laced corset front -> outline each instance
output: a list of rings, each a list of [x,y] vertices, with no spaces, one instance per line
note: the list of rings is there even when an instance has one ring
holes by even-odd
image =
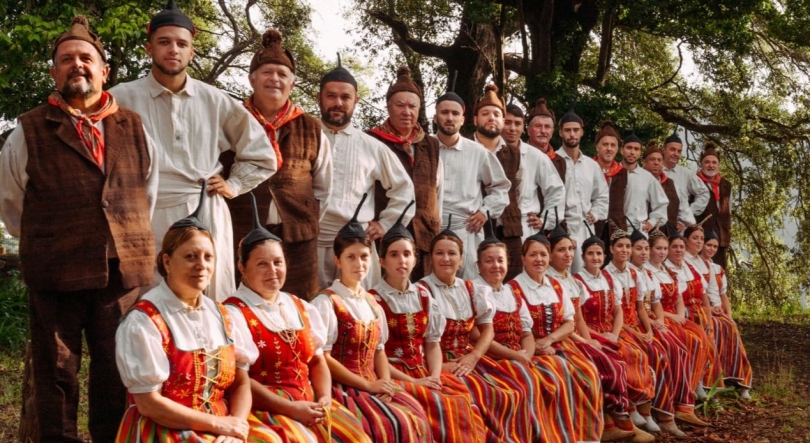
[[[355,319],[349,311],[340,296],[330,289],[323,292],[329,296],[333,304],[337,320],[337,341],[332,345],[331,356],[352,372],[369,381],[377,381],[374,363],[374,355],[381,339],[381,329],[379,323],[379,316],[375,315],[375,319],[369,322],[363,322]],[[376,313],[376,303],[368,294],[364,295]]]
[[[548,277],[551,284],[558,298],[558,302],[542,305],[533,305],[529,303],[524,292],[519,283],[515,279],[509,282],[516,296],[526,303],[527,308],[533,321],[532,332],[535,338],[540,339],[545,337],[552,333],[561,326],[564,319],[563,304],[563,290],[558,280]],[[575,310],[577,305],[575,303]]]
[[[314,394],[310,381],[309,365],[315,354],[315,346],[311,331],[309,316],[303,304],[299,299],[292,297],[304,327],[299,330],[289,330],[284,333],[272,331],[265,326],[250,307],[237,297],[232,297],[224,302],[237,307],[243,314],[250,330],[253,340],[260,352],[259,357],[255,363],[250,367],[249,376],[284,397],[297,401],[314,401]]]
[[[171,332],[157,307],[150,301],[140,300],[131,308],[145,313],[157,328],[161,335],[163,349],[170,363],[170,375],[163,384],[161,394],[170,400],[195,410],[218,416],[226,416],[229,412],[227,402],[224,398],[225,393],[235,380],[236,368],[235,351],[232,336],[233,326],[230,316],[221,304],[217,304],[229,344],[212,350],[201,349],[193,350],[181,350],[177,348]],[[134,405],[134,399],[130,396],[130,402]]]
[[[420,298],[421,310],[413,313],[395,314],[384,300],[373,290],[369,291],[375,298],[384,311],[386,317],[389,335],[385,345],[385,350],[388,357],[398,359],[410,369],[426,368],[423,345],[428,323],[429,314],[428,310],[430,294],[422,287],[417,285],[417,291]]]

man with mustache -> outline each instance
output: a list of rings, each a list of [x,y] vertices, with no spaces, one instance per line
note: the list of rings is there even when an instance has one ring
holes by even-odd
[[[677,133],[677,129],[664,141],[664,146],[662,151],[664,163],[663,172],[675,183],[679,198],[689,202],[690,209],[695,217],[705,211],[709,202],[710,194],[708,189],[705,185],[694,173],[684,166],[680,165],[679,163],[683,153],[683,142]]]
[[[137,113],[118,106],[115,96],[101,89],[110,71],[100,38],[91,32],[85,16],[74,17],[72,27],[53,42],[51,75],[56,87],[45,104],[22,115],[0,154],[0,215],[10,234],[20,237],[20,255],[24,280],[29,289],[31,346],[37,431],[41,442],[82,442],[77,433],[80,371],[83,335],[90,354],[89,389],[89,431],[94,442],[112,442],[126,406],[126,391],[118,375],[115,359],[115,332],[121,317],[137,299],[140,287],[150,285],[155,264],[155,245],[149,223],[158,183],[154,147]]]
[[[702,221],[712,214],[714,221],[709,223],[707,230],[714,226],[714,230],[718,237],[719,246],[713,260],[724,268],[727,268],[727,250],[730,244],[731,232],[731,219],[730,200],[732,188],[731,183],[720,175],[720,163],[719,153],[716,146],[713,142],[707,142],[700,157],[700,164],[701,168],[696,175],[709,191],[709,201],[704,211],[696,217],[698,221]]]
[[[522,257],[522,245],[526,238],[537,233],[541,229],[548,230],[556,226],[557,220],[553,218],[547,221],[547,226],[543,225],[541,202],[547,202],[550,208],[559,207],[561,213],[564,209],[565,199],[564,186],[549,157],[521,140],[521,136],[524,128],[524,113],[517,105],[506,105],[503,128],[501,134],[504,144],[496,151],[496,155],[501,163],[508,178],[512,184],[509,193],[510,202],[499,220],[500,224],[496,230],[499,236],[506,245],[509,256],[507,273],[504,281],[511,280],[523,271]],[[509,160],[517,159],[517,165]]]
[[[667,210],[666,208],[667,218],[666,223],[661,227],[661,231],[669,235],[682,231],[685,227],[695,223],[695,218],[689,206],[688,201],[680,199],[675,183],[663,172],[664,156],[660,148],[651,142],[647,147],[642,156],[642,165],[656,180],[661,186],[668,200]]]
[[[555,152],[566,160],[566,170],[565,187],[570,190],[569,194],[575,192],[578,200],[575,205],[569,198],[566,207],[565,219],[572,237],[576,242],[580,246],[589,236],[585,223],[593,225],[600,220],[604,220],[607,216],[609,194],[607,185],[602,170],[596,161],[582,154],[580,147],[580,141],[583,134],[584,121],[571,109],[559,120],[559,134],[563,140],[563,146]],[[575,254],[571,272],[576,273],[584,266],[580,254]]]
[[[445,167],[445,177],[442,214],[442,226],[449,226],[464,242],[462,265],[458,272],[459,279],[472,280],[477,275],[476,260],[476,248],[485,236],[482,229],[487,221],[487,212],[494,219],[501,215],[509,202],[508,193],[511,185],[495,155],[480,143],[461,137],[459,131],[464,122],[464,102],[456,93],[447,93],[437,101],[434,121],[438,126],[437,138],[440,146],[440,157]],[[475,107],[476,138],[490,145],[500,143],[500,132],[503,125],[503,104],[497,97],[497,86],[488,84],[484,99],[478,101]]]
[[[148,132],[157,144],[159,151],[159,167],[161,175],[156,208],[151,227],[159,245],[172,223],[192,213],[198,205],[201,180],[207,180],[208,199],[200,215],[202,223],[211,228],[216,250],[216,269],[206,295],[216,300],[223,300],[235,291],[234,243],[231,217],[225,200],[246,193],[271,176],[278,167],[274,150],[263,129],[243,105],[222,91],[188,76],[187,67],[194,54],[193,39],[197,31],[189,17],[176,8],[174,0],[169,0],[166,8],[155,15],[147,27],[146,54],[152,58],[151,72],[144,78],[115,86],[112,90],[121,103],[139,113]],[[221,152],[234,150],[235,160],[226,180],[222,177],[223,166],[219,160]],[[155,271],[154,286],[161,280]]]
[[[397,79],[389,88],[386,94],[387,99],[388,119],[382,124],[368,131],[370,135],[386,145],[397,157],[410,178],[414,188],[416,213],[407,228],[414,237],[418,253],[417,264],[411,275],[412,281],[417,281],[430,273],[428,256],[431,241],[440,231],[440,217],[442,209],[443,179],[443,166],[439,156],[439,144],[435,138],[428,137],[417,121],[420,113],[422,96],[421,90],[410,77],[410,69],[405,66],[398,68]],[[375,207],[378,211],[388,206],[388,199],[378,181],[375,192]]]
[[[358,100],[357,81],[347,69],[339,65],[321,79],[318,97],[324,133],[332,149],[333,172],[331,200],[321,222],[318,244],[319,277],[321,288],[329,287],[340,276],[334,261],[333,243],[338,232],[352,217],[364,194],[368,194],[368,199],[359,210],[357,220],[364,228],[371,241],[379,239],[390,229],[414,198],[414,186],[399,159],[390,149],[376,139],[353,126],[351,120]],[[380,269],[376,249],[372,247],[371,269],[363,283],[363,288],[372,288],[380,281]],[[374,203],[378,192],[385,193],[388,205],[375,211]],[[410,207],[401,223],[407,226],[416,210]]]

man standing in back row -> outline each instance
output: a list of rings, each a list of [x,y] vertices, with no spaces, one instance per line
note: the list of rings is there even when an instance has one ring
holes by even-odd
[[[176,8],[174,0],[170,0],[166,8],[153,17],[147,28],[146,54],[152,58],[152,68],[145,78],[118,85],[111,90],[122,105],[140,114],[147,132],[157,144],[160,175],[157,203],[151,226],[157,245],[161,245],[164,235],[173,223],[193,212],[198,206],[201,180],[207,180],[209,197],[200,214],[201,222],[211,228],[216,250],[216,267],[207,295],[216,300],[224,300],[236,290],[233,251],[233,231],[230,214],[225,200],[247,192],[270,177],[277,170],[277,159],[264,131],[243,105],[220,90],[190,77],[187,72],[188,65],[194,54],[193,41],[196,29],[190,18]],[[220,176],[223,167],[219,160],[220,154],[228,150],[235,151],[235,162],[226,181]],[[155,270],[153,286],[161,280]]]
[[[677,133],[673,132],[665,141],[663,150],[662,151],[664,163],[664,167],[663,171],[674,183],[678,192],[679,199],[690,202],[690,208],[694,217],[701,213],[705,210],[709,200],[709,190],[693,172],[679,163],[683,153],[683,143]]]
[[[77,433],[79,382],[83,335],[89,350],[89,431],[94,442],[113,442],[126,406],[126,391],[118,374],[115,358],[115,332],[121,317],[138,298],[139,287],[150,285],[156,257],[150,222],[158,180],[153,147],[137,113],[119,107],[114,96],[102,89],[109,73],[105,51],[83,15],[75,17],[71,29],[59,36],[53,44],[51,76],[56,85],[47,103],[22,115],[0,154],[0,215],[10,234],[20,237],[20,257],[24,280],[29,289],[31,349],[38,442],[82,442]]]

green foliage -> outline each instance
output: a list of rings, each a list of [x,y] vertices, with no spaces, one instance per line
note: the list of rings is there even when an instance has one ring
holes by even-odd
[[[15,272],[8,278],[0,279],[0,350],[15,350],[23,348],[28,335],[28,290],[21,281],[19,273]]]

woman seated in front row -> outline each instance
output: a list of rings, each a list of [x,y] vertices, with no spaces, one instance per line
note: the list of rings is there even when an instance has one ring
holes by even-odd
[[[204,295],[214,271],[215,250],[210,230],[200,222],[197,216],[204,202],[206,186],[203,182],[199,206],[193,214],[175,223],[166,234],[158,258],[158,271],[165,279],[160,285],[146,293],[126,315],[116,333],[116,360],[123,383],[128,388],[130,405],[123,418],[116,441],[129,442],[213,442],[222,443],[263,442],[282,443],[283,439],[251,415],[251,393],[247,369],[256,360],[258,353],[248,331],[236,326],[225,308]]]
[[[280,239],[262,227],[259,220],[254,198],[254,228],[240,243],[237,254],[242,283],[236,293],[224,302],[237,326],[249,331],[259,351],[259,358],[249,369],[254,414],[264,423],[280,431],[291,443],[372,443],[359,420],[331,397],[332,381],[322,348],[326,337],[325,327],[319,313],[313,306],[293,295],[280,290],[286,279],[286,261]]]

